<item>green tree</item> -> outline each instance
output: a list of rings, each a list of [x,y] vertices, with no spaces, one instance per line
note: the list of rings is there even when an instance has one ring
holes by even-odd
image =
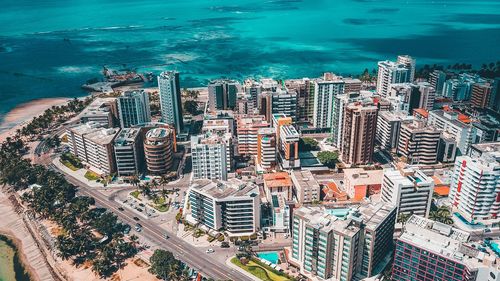
[[[335,166],[338,161],[338,152],[324,151],[322,151],[317,154],[317,156],[318,160],[324,165],[330,168],[335,168]]]
[[[302,151],[314,151],[319,150],[318,141],[313,138],[308,137],[304,137],[299,140],[299,150]]]
[[[149,270],[150,273],[155,274],[159,278],[163,280],[177,280],[178,277],[182,275],[182,264],[179,260],[175,259],[174,255],[170,252],[162,249],[157,249],[150,258],[150,262],[151,266]]]
[[[189,100],[185,101],[183,106],[185,111],[193,115],[196,115],[198,112],[198,105],[196,101],[192,100]]]

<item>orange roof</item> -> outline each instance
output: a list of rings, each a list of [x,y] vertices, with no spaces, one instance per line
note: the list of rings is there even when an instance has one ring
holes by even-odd
[[[471,121],[469,117],[470,116],[468,116],[464,114],[459,114],[458,116],[458,120],[464,123],[470,123]]]
[[[429,113],[428,112],[428,111],[422,108],[416,108],[418,109],[414,109],[414,112],[419,114],[426,118],[428,118]]]
[[[438,186],[434,188],[434,192],[441,196],[447,196],[449,195],[450,187],[445,185],[441,185],[443,186]]]
[[[263,175],[263,179],[264,181],[266,186],[270,188],[284,186],[292,186],[292,182],[290,177],[288,173],[286,172],[278,172],[276,173],[265,174]]]
[[[344,191],[341,191],[334,182],[330,182],[326,185],[329,190],[332,191],[333,195],[336,199],[340,198],[348,196],[346,195],[348,194]]]
[[[437,185],[441,185],[442,183],[442,181],[437,176],[433,176],[430,178],[432,178],[436,186]]]
[[[362,201],[365,197],[366,199],[368,187],[367,185],[356,185],[358,186],[354,186],[355,192],[354,197],[354,201]]]

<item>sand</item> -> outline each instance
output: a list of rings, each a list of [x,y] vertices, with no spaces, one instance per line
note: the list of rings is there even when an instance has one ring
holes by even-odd
[[[4,141],[8,136],[13,136],[16,130],[20,128],[25,124],[35,117],[40,115],[47,109],[53,106],[59,106],[64,104],[70,100],[70,98],[48,98],[46,99],[42,99],[31,101],[27,103],[20,105],[9,112],[5,116],[0,125],[0,142]]]

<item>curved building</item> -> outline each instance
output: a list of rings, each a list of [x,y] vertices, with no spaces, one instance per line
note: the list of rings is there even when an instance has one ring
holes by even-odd
[[[146,132],[144,140],[144,149],[147,169],[149,173],[155,175],[159,175],[167,173],[172,166],[173,162],[173,156],[175,141],[175,135],[174,130],[170,128],[161,127],[151,129]]]

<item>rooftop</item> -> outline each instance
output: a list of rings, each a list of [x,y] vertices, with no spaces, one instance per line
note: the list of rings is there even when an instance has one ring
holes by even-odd
[[[191,186],[191,188],[210,196],[217,199],[225,199],[229,200],[236,197],[243,197],[247,196],[254,197],[259,195],[259,189],[257,185],[251,182],[234,179],[229,179],[228,181],[224,181],[220,180],[214,181],[204,179],[200,180],[195,180]]]
[[[115,146],[128,146],[133,144],[137,141],[136,140],[140,133],[140,128],[125,128],[121,130],[121,131],[118,135],[115,140]]]
[[[116,102],[116,98],[96,98],[93,102],[86,107],[78,116],[81,118],[88,117],[105,114],[107,115],[110,111],[109,107],[111,103],[115,103]]]
[[[274,173],[266,174],[263,175],[264,185],[269,188],[280,187],[287,186],[285,187],[290,187],[292,186],[292,182],[290,177],[288,173],[286,172],[278,172]]]
[[[348,185],[352,186],[361,185],[367,185],[380,184],[382,183],[384,171],[382,170],[365,170],[361,168],[355,168],[353,169],[344,169],[344,179]]]
[[[306,170],[293,170],[291,173],[291,177],[296,185],[298,185],[302,187],[302,189],[312,189],[316,190],[319,189],[319,184],[314,177],[311,172],[312,171]]]
[[[383,170],[384,176],[390,178],[392,182],[397,182],[403,185],[407,186],[411,185],[412,186],[419,186],[426,187],[434,183],[433,179],[424,174],[421,170],[409,168],[405,169],[399,169],[389,168]]]
[[[120,128],[102,128],[102,124],[93,121],[82,124],[69,128],[69,130],[78,135],[82,135],[87,139],[93,142],[98,144],[105,145],[110,144],[114,140],[116,135],[120,132]]]

